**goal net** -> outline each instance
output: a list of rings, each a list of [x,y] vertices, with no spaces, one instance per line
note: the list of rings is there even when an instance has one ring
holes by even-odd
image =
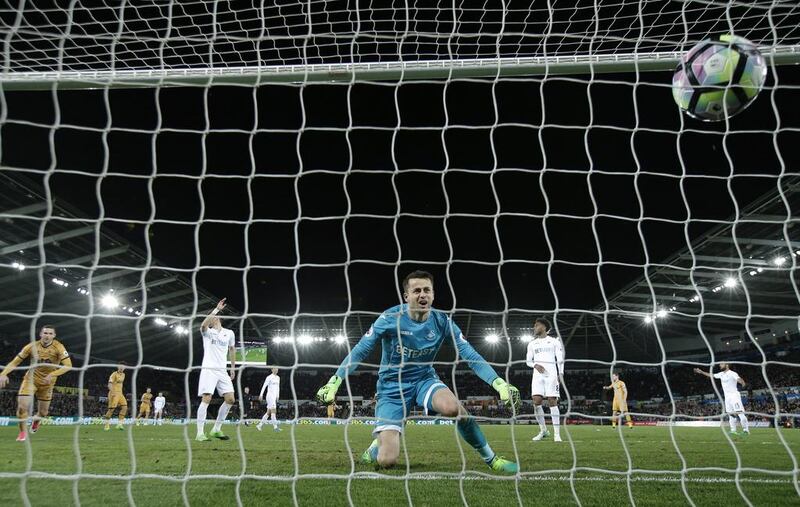
[[[3,54],[0,82],[0,280],[5,296],[0,308],[1,363],[8,364],[48,325],[71,356],[73,367],[24,412],[28,358],[13,370],[0,394],[0,437],[11,443],[18,422],[41,412],[43,422],[0,463],[0,500],[34,506],[58,497],[83,505],[117,501],[198,504],[317,503],[325,505],[551,503],[789,503],[797,500],[800,396],[799,174],[797,96],[800,56],[800,7],[791,2],[640,1],[438,2],[332,0],[259,2],[195,0],[98,2],[12,1],[0,6]],[[386,309],[404,302],[403,279],[417,268],[433,274],[436,308],[446,311],[496,375],[521,390],[522,407],[513,411],[473,369],[456,337],[448,337],[433,358],[434,372],[465,408],[457,419],[428,411],[433,390],[407,401],[397,464],[389,470],[360,462],[376,428],[376,382],[384,351],[397,345],[405,368],[424,352],[383,340],[343,382],[331,406],[319,404],[315,395]],[[755,42],[769,65],[767,83],[751,107],[724,122],[704,123],[681,114],[672,98],[671,79],[682,55],[699,41],[727,33]],[[236,337],[235,405],[220,428],[231,440],[197,441],[198,385],[204,352],[200,325],[223,297],[222,325]],[[526,355],[539,317],[547,319],[566,354],[555,397],[539,402]],[[122,362],[127,413],[108,418],[110,377]],[[274,367],[281,381],[274,420],[268,417],[262,386]],[[464,437],[464,420],[476,420],[491,449],[482,457]],[[741,407],[725,395],[722,362],[740,377]],[[165,400],[162,419],[139,410],[147,390]],[[518,464],[517,473],[503,474],[483,463],[494,454]],[[210,433],[223,402],[214,388],[205,428]]]

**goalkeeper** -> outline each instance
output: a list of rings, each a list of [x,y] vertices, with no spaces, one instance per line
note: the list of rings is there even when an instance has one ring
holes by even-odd
[[[504,381],[475,349],[466,340],[458,327],[447,314],[431,308],[434,298],[432,274],[422,271],[414,271],[403,280],[403,296],[407,304],[397,305],[383,312],[341,364],[336,373],[317,393],[318,400],[326,404],[333,402],[343,379],[357,368],[379,341],[383,346],[377,385],[376,425],[373,434],[376,438],[361,457],[362,463],[390,467],[397,463],[400,450],[400,436],[406,414],[416,405],[422,408],[426,415],[437,414],[447,417],[458,417],[457,428],[463,439],[478,452],[482,459],[494,470],[509,473],[517,473],[518,465],[495,454],[474,418],[470,417],[453,393],[438,377],[432,364],[445,338],[453,340],[459,355],[480,378],[497,390],[502,401],[518,410],[520,401],[519,390]]]

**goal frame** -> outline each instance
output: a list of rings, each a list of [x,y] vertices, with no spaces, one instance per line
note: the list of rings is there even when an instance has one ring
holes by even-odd
[[[343,83],[355,81],[383,81],[468,78],[489,78],[551,75],[569,75],[673,70],[679,63],[682,51],[621,54],[459,59],[420,61],[295,65],[244,66],[219,68],[205,67],[82,71],[6,72],[0,73],[0,87],[4,90],[47,90],[55,87],[59,89],[82,89],[181,86],[254,85],[276,83]],[[800,64],[800,45],[764,48],[762,52],[770,65]]]

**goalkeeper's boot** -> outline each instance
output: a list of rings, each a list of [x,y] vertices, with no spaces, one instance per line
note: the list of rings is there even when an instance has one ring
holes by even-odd
[[[197,435],[195,440],[201,442],[209,441],[211,440],[205,433],[201,433]]]
[[[549,431],[545,430],[544,431],[540,431],[537,435],[532,438],[532,441],[540,441],[545,439],[549,437],[550,435]]]
[[[223,431],[211,431],[209,435],[210,437],[219,439],[220,440],[228,440],[231,438],[221,432]]]
[[[377,462],[377,458],[378,440],[374,439],[368,448],[362,454],[359,461],[363,464],[373,464]]]
[[[34,420],[31,426],[30,431],[31,433],[35,433],[38,431],[41,421],[42,420],[36,419],[38,420]]]
[[[24,442],[27,438],[27,433],[24,431],[20,431],[16,439],[17,442]]]
[[[499,456],[495,455],[489,464],[492,470],[499,471],[511,474],[516,474],[518,471],[518,465],[514,462],[503,458]]]

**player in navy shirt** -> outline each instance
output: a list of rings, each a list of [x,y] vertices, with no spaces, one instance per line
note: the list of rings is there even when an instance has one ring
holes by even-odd
[[[422,271],[414,271],[406,277],[403,283],[405,304],[395,306],[383,312],[345,359],[326,385],[316,393],[321,402],[329,403],[335,399],[336,392],[346,376],[355,371],[376,345],[381,342],[382,354],[377,385],[376,426],[372,434],[378,436],[360,458],[365,463],[376,463],[382,467],[390,467],[397,463],[400,449],[400,437],[406,415],[415,406],[422,407],[426,415],[437,414],[447,417],[463,416],[457,422],[459,433],[481,456],[492,469],[512,473],[518,472],[518,464],[497,456],[488,444],[477,422],[467,413],[453,393],[437,376],[432,364],[443,342],[449,339],[456,347],[459,355],[479,377],[497,390],[502,401],[519,409],[519,390],[504,381],[464,337],[460,329],[447,314],[431,308],[434,298],[432,274]]]

